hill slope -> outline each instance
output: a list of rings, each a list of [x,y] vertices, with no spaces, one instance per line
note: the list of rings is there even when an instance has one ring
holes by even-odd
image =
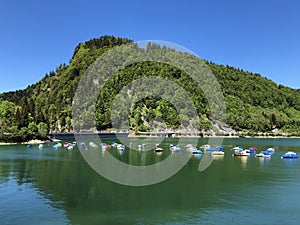
[[[104,36],[79,44],[75,49],[69,65],[61,64],[55,70],[48,73],[38,82],[25,89],[1,94],[0,99],[0,139],[8,141],[18,141],[38,137],[43,137],[49,130],[53,132],[65,132],[72,131],[72,103],[78,82],[85,71],[99,56],[115,46],[133,42],[129,39]],[[227,125],[238,131],[267,132],[275,127],[287,132],[299,132],[300,118],[300,91],[277,84],[258,75],[228,66],[218,65],[207,61],[207,64],[220,83],[225,98],[227,109]],[[202,90],[180,70],[171,66],[158,63],[149,62],[130,66],[126,70],[118,72],[100,94],[96,107],[96,125],[98,129],[108,129],[112,127],[110,119],[111,101],[124,85],[137,78],[153,74],[153,70],[159,76],[174,80],[188,92],[196,107],[200,118],[199,129],[208,129],[212,128],[210,120],[210,110]],[[131,111],[130,126],[132,130],[146,131],[156,127],[164,129],[168,128],[179,129],[179,119],[173,106],[163,99],[149,98],[139,101]],[[148,45],[147,50],[160,47]],[[163,119],[164,123],[158,120],[157,118]]]

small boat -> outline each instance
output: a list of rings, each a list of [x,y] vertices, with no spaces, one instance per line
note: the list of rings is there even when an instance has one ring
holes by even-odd
[[[45,146],[43,144],[39,144],[38,148],[41,149]]]
[[[157,152],[163,152],[163,149],[159,147],[156,147],[154,151]]]
[[[53,146],[53,149],[56,150],[61,147],[62,147],[62,143],[58,142],[59,143],[55,143]]]
[[[255,153],[255,157],[263,157],[266,156],[262,153],[264,152],[261,152],[256,154]]]
[[[62,143],[58,142],[57,145],[58,147],[62,147]]]
[[[189,145],[186,146],[186,150],[189,152],[192,152],[197,150],[197,148],[189,144]]]
[[[288,152],[281,156],[283,157],[280,158],[290,159],[294,159],[298,158],[297,154],[294,152],[290,151]]]
[[[91,141],[90,143],[89,141],[89,146],[93,148],[97,148],[98,147],[95,143]]]
[[[250,155],[254,156],[256,151],[259,150],[255,147],[250,147],[248,151],[250,154]]]
[[[226,154],[222,151],[213,151],[212,150],[211,155],[223,155]]]
[[[202,154],[202,151],[200,150],[195,149],[197,150],[192,151],[192,154],[198,154],[198,155]]]
[[[68,142],[64,142],[63,146],[66,148],[68,147],[70,143]]]
[[[219,151],[224,151],[224,147],[222,146],[218,146],[215,148]]]
[[[265,154],[264,155],[266,159],[267,156],[268,158],[271,157],[272,153],[273,154],[275,150],[274,148],[269,148],[261,153]]]
[[[204,144],[206,145],[203,145],[199,148],[206,150],[211,148],[212,147],[208,144]]]
[[[171,150],[174,152],[182,152],[183,150],[177,145],[172,147],[171,146]]]
[[[209,147],[211,148],[206,148],[203,150],[211,152],[214,151],[218,151],[218,149],[213,147]]]
[[[107,148],[111,145],[109,145],[105,143],[101,143],[100,146],[101,146],[101,150],[104,150],[102,151],[107,150]],[[120,144],[115,144],[114,146],[113,143],[111,146],[116,147]]]
[[[241,146],[237,146],[233,148],[230,150],[238,151],[242,151],[243,149],[243,147]]]
[[[271,156],[272,155],[268,152],[263,151],[257,154],[255,154],[255,157],[266,158],[270,158]]]
[[[241,157],[248,156],[250,155],[249,151],[248,153],[247,150],[240,150],[242,151],[235,152],[234,155],[235,156]]]
[[[117,146],[118,151],[119,150],[125,150],[125,145],[119,144]]]
[[[117,147],[118,143],[114,142],[112,142],[111,145],[113,147]]]
[[[269,148],[266,150],[264,150],[271,153],[272,155],[275,151],[275,149],[273,148]]]
[[[80,149],[82,149],[87,151],[88,149],[87,145],[83,142],[80,142],[79,145]]]
[[[25,147],[27,147],[27,149],[32,148],[32,144],[29,144]]]
[[[64,142],[63,146],[68,149],[70,150],[73,149],[74,144],[72,144],[68,142]]]

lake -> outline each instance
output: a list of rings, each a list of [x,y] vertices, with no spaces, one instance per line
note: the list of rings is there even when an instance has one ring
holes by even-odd
[[[294,138],[285,139],[275,138],[266,139],[228,138],[223,141],[225,156],[216,158],[213,162],[205,171],[199,173],[198,166],[204,156],[193,156],[181,170],[170,178],[162,182],[147,186],[128,186],[115,183],[101,176],[92,169],[84,159],[77,147],[72,150],[61,148],[53,150],[52,143],[40,150],[36,144],[27,150],[25,145],[18,145],[0,146],[0,225],[32,225],[51,224],[55,225],[64,224],[81,225],[104,224],[166,224],[170,225],[187,224],[261,224],[265,225],[278,224],[299,224],[300,218],[300,159],[281,159],[282,155],[289,150],[300,154],[300,139]],[[162,154],[158,154],[153,151],[140,152],[126,148],[122,155],[112,148],[105,151],[119,160],[134,165],[150,165],[165,159],[171,154],[168,147],[170,143],[177,141],[169,137],[161,144],[165,150]],[[245,158],[233,157],[231,148],[238,145],[248,148],[255,145],[261,151],[273,146],[276,150],[270,159],[263,159],[250,156]],[[198,145],[206,144],[209,139],[200,139]],[[106,143],[110,143],[116,140],[106,139]],[[103,154],[100,150],[87,150],[97,152]],[[153,137],[153,143],[157,142]]]

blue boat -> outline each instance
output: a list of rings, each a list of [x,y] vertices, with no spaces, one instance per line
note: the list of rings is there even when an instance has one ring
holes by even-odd
[[[219,149],[212,147],[208,148],[205,148],[206,151],[217,151]]]
[[[294,159],[298,158],[297,154],[294,152],[290,151],[286,153],[280,158],[292,159]]]
[[[194,150],[193,149],[192,154],[202,154],[202,151],[200,150],[196,150],[198,149]]]
[[[222,146],[218,146],[215,148],[219,151],[224,151],[224,147]]]
[[[88,149],[87,145],[83,142],[80,142],[79,144],[79,148],[87,151]]]

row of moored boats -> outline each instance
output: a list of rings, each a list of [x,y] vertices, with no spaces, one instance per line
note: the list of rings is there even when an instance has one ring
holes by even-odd
[[[272,147],[258,153],[257,152],[258,149],[256,147],[252,147],[248,149],[243,149],[243,147],[242,146],[238,146],[231,149],[234,151],[233,157],[234,156],[245,157],[253,155],[256,157],[266,158],[270,158],[276,150],[273,148]],[[298,156],[295,152],[289,151],[287,152],[281,156],[281,158],[285,158],[294,159],[298,158]]]
[[[178,145],[170,144],[170,149],[173,153],[180,152],[189,152],[196,155],[200,155],[206,152],[212,155],[224,155],[224,146],[219,146],[213,147],[207,144],[202,146],[198,149],[190,143],[183,148]],[[276,150],[271,147],[258,153],[258,149],[256,147],[252,147],[248,149],[245,149],[241,146],[237,146],[231,149],[234,153],[233,152],[233,156],[239,157],[243,157],[252,156],[263,158],[270,158]],[[83,150],[88,150],[89,148],[94,149],[98,149],[105,150],[108,148],[115,148],[122,152],[125,150],[125,145],[114,142],[110,144],[104,143],[100,143],[100,145],[95,144],[95,143],[91,141],[87,144],[84,142],[80,142],[78,145],[79,148]],[[61,147],[68,148],[66,149],[72,150],[77,143],[75,142],[64,142],[64,144],[58,142],[53,145],[53,149],[57,149]],[[284,154],[280,157],[283,158],[295,159],[299,157],[295,152],[289,151]],[[158,145],[160,144],[156,144],[154,151],[157,153],[161,153],[165,150]],[[138,145],[138,149],[141,150],[146,146],[146,144]],[[39,144],[39,149],[44,148],[44,144]],[[31,147],[31,145],[27,145],[27,149]],[[130,143],[130,148],[132,147],[132,143]]]

